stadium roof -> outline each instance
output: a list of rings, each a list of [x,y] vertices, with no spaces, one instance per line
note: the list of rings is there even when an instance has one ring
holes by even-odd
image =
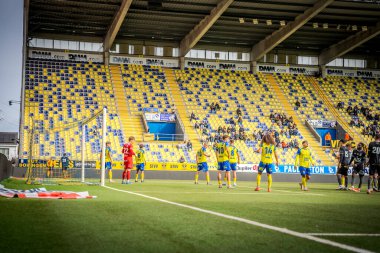
[[[282,20],[287,24],[316,4],[317,0],[261,0],[256,1],[242,0],[236,0],[231,2],[227,8],[199,40],[198,44],[205,44],[238,47],[252,47],[280,28]],[[133,0],[117,34],[116,39],[155,40],[180,43],[190,31],[216,7],[222,0]],[[100,38],[104,38],[123,0],[30,0],[28,20],[29,24],[28,33],[30,37],[37,37],[41,34],[51,34],[88,36]],[[320,51],[351,36],[367,28],[374,27],[380,22],[380,1],[335,0],[324,8],[280,44],[276,48],[313,50]],[[380,35],[354,49],[355,53],[380,54]],[[268,26],[267,21],[271,20],[272,24]],[[257,18],[258,24],[253,23]]]

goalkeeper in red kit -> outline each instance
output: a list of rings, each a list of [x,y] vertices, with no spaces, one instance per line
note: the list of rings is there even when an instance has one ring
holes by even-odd
[[[131,174],[131,170],[133,167],[133,157],[135,154],[133,150],[133,146],[135,139],[132,135],[128,140],[128,143],[125,143],[123,146],[122,152],[124,157],[124,171],[122,175],[122,184],[131,184],[130,180]]]

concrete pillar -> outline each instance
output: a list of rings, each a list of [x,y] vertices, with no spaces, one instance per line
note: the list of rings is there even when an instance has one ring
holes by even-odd
[[[110,53],[108,52],[104,52],[103,56],[104,64],[108,66],[109,64]]]
[[[324,79],[327,75],[326,65],[321,65],[319,66],[321,73],[321,74]]]
[[[250,65],[252,73],[255,74],[257,73],[257,61],[251,61],[251,67]]]
[[[179,57],[179,64],[181,70],[182,68],[182,71],[185,67],[185,57]]]

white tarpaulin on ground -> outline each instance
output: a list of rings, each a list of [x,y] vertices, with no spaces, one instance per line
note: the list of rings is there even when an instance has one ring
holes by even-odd
[[[0,184],[0,196],[10,198],[29,198],[52,199],[83,199],[96,198],[96,196],[90,196],[88,192],[81,192],[61,191],[48,191],[44,188],[39,188],[27,190],[22,190],[8,189],[4,187],[4,186]]]

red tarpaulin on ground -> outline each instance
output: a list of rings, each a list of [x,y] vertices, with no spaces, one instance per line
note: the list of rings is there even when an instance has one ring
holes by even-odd
[[[60,191],[48,191],[44,188],[39,188],[27,190],[22,190],[8,189],[6,188],[2,185],[0,185],[0,196],[10,198],[29,198],[52,199],[87,199],[96,198],[96,196],[90,196],[88,192],[87,191],[83,192]]]

